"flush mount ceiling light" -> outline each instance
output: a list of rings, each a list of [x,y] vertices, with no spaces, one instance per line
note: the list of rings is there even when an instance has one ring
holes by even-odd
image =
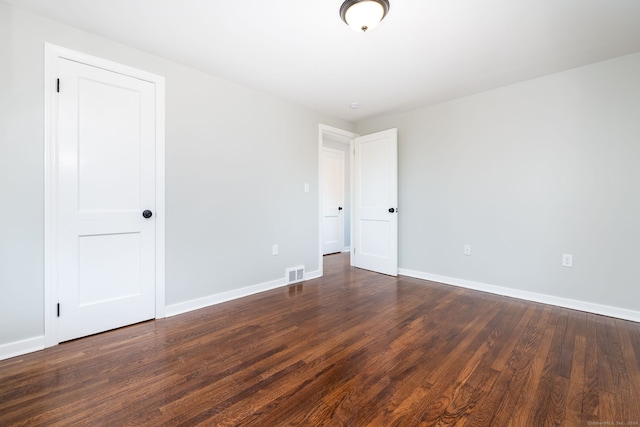
[[[386,15],[389,10],[389,0],[345,0],[340,9],[340,15],[343,21],[353,29],[359,32],[364,32],[375,27]]]

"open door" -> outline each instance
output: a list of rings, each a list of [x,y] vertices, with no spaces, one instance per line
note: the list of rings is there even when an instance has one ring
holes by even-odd
[[[353,266],[393,276],[398,275],[398,234],[397,179],[397,128],[354,138],[355,157],[354,164],[355,204],[354,209],[355,216],[353,254]]]

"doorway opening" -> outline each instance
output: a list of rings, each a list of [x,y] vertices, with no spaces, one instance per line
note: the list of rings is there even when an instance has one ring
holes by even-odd
[[[319,129],[319,238],[320,245],[319,252],[319,263],[320,273],[323,274],[323,258],[325,254],[334,253],[350,253],[353,234],[351,224],[353,224],[353,170],[352,166],[353,158],[353,149],[352,142],[358,135],[352,132],[320,124]]]
[[[398,213],[397,128],[389,129],[362,136],[347,131],[320,125],[319,134],[319,197],[320,201],[319,224],[319,263],[321,276],[323,272],[323,254],[340,252],[339,248],[349,253],[349,265],[393,276],[398,274]],[[326,194],[324,187],[332,185],[333,181],[341,181],[342,178],[326,179],[325,174],[336,175],[336,152],[347,149],[343,157],[350,159],[343,164],[349,165],[349,173],[344,173],[345,181],[348,175],[348,184],[343,187],[348,195],[341,198]],[[341,239],[335,237],[344,232],[344,243],[340,243]],[[340,228],[346,222],[345,232]],[[324,163],[332,163],[327,168]]]

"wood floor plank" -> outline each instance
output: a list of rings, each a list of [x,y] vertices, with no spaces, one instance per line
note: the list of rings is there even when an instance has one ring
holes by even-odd
[[[135,325],[62,344],[52,348],[0,362],[0,426],[58,426],[81,425],[110,426],[284,426],[490,426],[605,425],[608,421],[631,424],[640,419],[640,324],[468,290],[407,277],[394,278],[350,267],[346,255],[325,256],[324,277],[176,316]]]
[[[585,382],[585,369],[587,354],[586,325],[586,316],[584,313],[574,312],[569,315],[575,323],[574,348],[572,358],[571,369],[567,396],[566,423],[570,425],[578,425],[589,424],[582,413],[584,396]]]
[[[621,348],[624,352],[624,356],[629,378],[628,382],[629,386],[629,400],[630,406],[628,410],[630,419],[628,420],[629,424],[633,422],[633,414],[640,414],[640,347],[636,347],[633,343],[634,335],[640,338],[640,331],[638,331],[634,323],[620,320],[615,320],[617,325],[621,341]],[[637,420],[638,424],[640,426],[640,420]]]
[[[496,342],[490,339],[497,325],[505,320],[505,311],[496,307],[492,317],[483,314],[483,320],[477,319],[470,323],[476,326],[468,331],[469,335],[460,341],[458,345],[449,353],[451,362],[442,365],[440,372],[434,376],[434,385],[422,400],[423,407],[421,423],[449,425],[464,414],[447,411],[473,373],[484,358],[491,350]]]
[[[527,360],[535,355],[526,349],[536,347],[543,325],[548,317],[548,311],[542,305],[536,305],[534,313],[526,317],[528,320],[526,326],[516,335],[511,338],[514,342],[507,346],[512,350],[502,366],[493,364],[495,370],[500,373],[486,395],[481,398],[481,402],[469,416],[467,421],[464,425],[479,427],[492,425],[494,417],[499,414],[501,406],[504,406],[505,397],[517,398],[520,392],[510,393],[512,381],[517,378],[517,373],[528,366]]]
[[[611,360],[610,364],[615,383],[615,389],[610,392],[615,395],[615,412],[616,422],[620,422],[620,419],[629,421],[634,413],[633,408],[635,405],[625,403],[635,401],[632,397],[634,387],[632,381],[629,369],[631,369],[625,357],[627,350],[623,349],[618,325],[620,322],[615,319],[601,316],[601,319],[604,323],[608,332]]]
[[[507,425],[511,421],[515,424],[533,425],[529,419],[536,391],[551,347],[554,334],[556,319],[551,308],[545,307],[538,321],[530,324],[524,332],[518,344],[515,348],[503,372],[508,379],[508,389],[494,410],[494,415],[491,421],[491,425]],[[536,347],[534,353],[528,350]]]
[[[565,419],[566,403],[569,385],[569,381],[575,338],[575,325],[561,309],[554,309],[553,314],[555,325],[553,336],[542,370],[534,373],[535,378],[532,388],[535,392],[530,396],[531,400],[528,404],[528,423],[532,425],[562,425]],[[566,337],[570,333],[570,338]]]
[[[461,386],[445,412],[449,420],[448,424],[455,425],[465,425],[470,415],[486,396],[500,373],[491,367],[505,350],[513,347],[505,344],[510,341],[506,338],[513,333],[519,335],[524,327],[523,319],[531,319],[527,314],[532,310],[511,310],[503,316],[496,317],[499,321],[488,336],[486,344],[486,352],[483,352],[485,345],[477,346],[474,356],[479,359],[477,365],[461,383]],[[513,324],[521,326],[509,331],[503,327],[504,324]]]

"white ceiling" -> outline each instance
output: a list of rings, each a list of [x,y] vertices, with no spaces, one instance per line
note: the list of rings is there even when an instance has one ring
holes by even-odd
[[[356,33],[343,23],[338,14],[341,0],[8,0],[10,4],[52,19],[276,95],[323,112],[352,121],[385,113],[407,110],[490,89],[614,57],[640,51],[640,0],[390,0],[390,13],[379,26],[367,33]],[[361,104],[358,110],[349,109],[352,102]]]

